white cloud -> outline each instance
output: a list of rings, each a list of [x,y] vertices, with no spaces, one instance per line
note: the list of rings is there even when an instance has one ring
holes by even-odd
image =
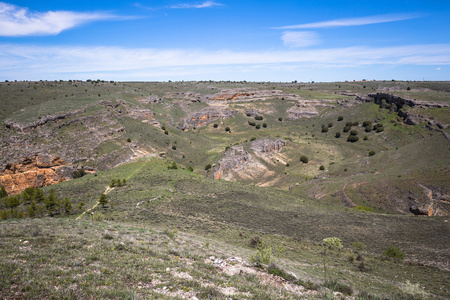
[[[40,35],[56,35],[63,31],[88,22],[116,18],[116,16],[104,13],[83,13],[67,11],[51,11],[42,13],[38,12],[31,12],[26,8],[20,7],[10,4],[4,2],[0,2],[0,36],[17,36]]]
[[[34,79],[61,78],[77,78],[78,74],[107,74],[111,77],[123,80],[144,80],[159,73],[164,74],[183,74],[187,78],[197,72],[204,74],[215,73],[220,69],[251,70],[257,68],[261,74],[271,74],[271,70],[278,68],[287,70],[295,68],[301,69],[354,68],[364,67],[369,69],[376,65],[393,65],[397,66],[426,65],[434,65],[439,66],[450,65],[450,44],[416,45],[392,47],[352,47],[306,50],[264,51],[213,51],[189,49],[160,49],[105,47],[51,47],[23,45],[0,44],[0,69],[2,73],[0,77],[8,79],[30,79],[33,75]]]
[[[181,4],[170,6],[169,7],[169,8],[176,9],[196,8],[207,8],[217,6],[222,6],[224,5],[211,1],[204,1],[206,2],[195,4]]]
[[[436,68],[435,70],[439,71],[443,69],[440,67]]]
[[[285,46],[290,47],[295,47],[295,48],[312,46],[315,45],[320,44],[320,40],[317,33],[313,32],[305,31],[296,32],[298,31],[285,31],[282,36],[281,38]]]
[[[275,29],[301,29],[324,28],[354,26],[366,25],[373,24],[391,22],[411,19],[420,17],[416,14],[387,14],[385,15],[379,15],[366,17],[354,18],[339,19],[320,22],[311,23],[278,27],[273,28]]]

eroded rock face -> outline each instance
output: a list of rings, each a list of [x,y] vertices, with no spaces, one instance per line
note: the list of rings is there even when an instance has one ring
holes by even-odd
[[[319,112],[317,108],[332,107],[337,104],[335,100],[328,100],[313,99],[309,100],[299,100],[296,105],[287,110],[288,115],[288,119],[293,120],[301,118],[308,118],[318,116]]]
[[[251,157],[248,152],[244,150],[243,146],[233,146],[225,152],[225,156],[221,159],[219,161],[216,166],[214,174],[214,179],[221,179],[227,171],[232,170],[236,170],[238,171],[242,169],[244,165],[245,165],[250,161]]]
[[[286,146],[286,142],[284,140],[278,139],[272,139],[266,138],[264,139],[259,139],[252,142],[251,149],[257,152],[266,154],[269,153],[277,152],[281,151],[282,148]]]
[[[238,114],[238,111],[234,110],[229,110],[211,107],[207,107],[198,112],[193,113],[189,117],[182,120],[177,127],[177,128],[181,129],[185,131],[190,129],[194,127],[199,128],[204,126],[213,121],[217,120],[221,118],[229,118],[234,116]]]
[[[62,169],[66,163],[59,157],[37,154],[35,156],[31,156],[21,159],[19,163],[9,163],[0,174],[0,185],[3,185],[9,194],[17,194],[29,187],[33,187],[37,188],[50,185],[64,181],[68,179]]]

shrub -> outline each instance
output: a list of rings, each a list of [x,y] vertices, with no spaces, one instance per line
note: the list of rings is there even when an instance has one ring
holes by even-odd
[[[248,121],[248,124],[251,126],[256,126],[256,123],[252,121]]]
[[[382,132],[384,131],[384,127],[382,125],[380,128],[379,126],[376,130],[377,133]]]
[[[273,263],[271,263],[267,268],[268,273],[273,275],[278,276],[288,281],[296,281],[297,279],[296,277],[288,272],[287,272],[275,264]]]
[[[76,171],[72,172],[72,175],[73,179],[80,178],[86,175],[86,171],[83,169],[77,169],[79,170],[74,170]]]
[[[364,251],[366,247],[366,245],[364,243],[360,242],[356,242],[352,244],[351,247],[356,250],[359,251]]]
[[[372,126],[369,126],[365,127],[365,132],[371,132],[372,130]]]
[[[8,197],[8,194],[4,186],[1,186],[0,191],[0,198],[3,198]]]
[[[260,129],[261,125],[259,124],[257,124],[255,128],[258,129]]]
[[[282,121],[283,119],[284,118],[280,117],[279,116],[278,121]]]
[[[94,221],[98,221],[100,222],[104,220],[104,216],[103,214],[99,212],[95,212],[91,217],[91,220]]]
[[[272,254],[272,248],[270,245],[266,245],[263,241],[258,246],[255,254],[250,257],[250,261],[255,265],[259,267],[263,265],[269,264],[273,261]]]
[[[343,128],[343,132],[347,132],[351,130],[351,127],[350,126],[346,126]]]
[[[207,164],[205,167],[205,170],[207,170],[211,169],[212,165],[211,167],[211,164]]]
[[[353,142],[351,143],[356,142],[359,140],[359,137],[354,135],[350,135],[347,139],[347,142]]]
[[[414,284],[410,282],[408,279],[405,283],[400,286],[403,295],[404,294],[404,299],[427,299],[429,298],[429,294],[425,291],[423,287],[421,287],[419,283]]]
[[[253,137],[249,140],[252,141],[256,140],[256,137]]]
[[[334,126],[333,125],[330,121],[330,123],[328,123],[328,127],[330,128]]]
[[[371,126],[372,122],[371,121],[367,121],[367,120],[363,122],[362,126],[365,127]]]
[[[261,116],[255,116],[255,120],[260,120],[258,121],[263,120],[263,117]]]
[[[168,166],[168,169],[171,170],[177,170],[178,168],[177,164],[175,163],[177,162],[172,162],[172,165]]]
[[[258,236],[254,236],[250,239],[249,244],[249,246],[253,248],[255,248],[260,244],[262,243],[262,239]]]
[[[323,239],[323,243],[331,248],[342,248],[343,246],[341,241],[342,240],[336,237],[330,237],[328,238]]]
[[[230,127],[227,127],[226,126],[225,131],[229,132],[230,131]]]
[[[128,138],[127,141],[129,144],[131,142],[131,138]]]
[[[175,150],[178,148],[174,145],[172,145],[172,149]]]
[[[340,138],[341,137],[341,133],[340,132],[336,132],[335,136],[336,138]]]
[[[108,198],[106,194],[102,193],[99,198],[99,203],[102,205],[103,209],[108,202]]]
[[[328,132],[328,127],[324,126],[323,126],[321,130],[321,131],[325,133]]]
[[[320,170],[325,170],[325,168],[322,164],[319,169]]]
[[[359,134],[358,133],[356,130],[351,130],[350,132],[350,136],[351,135],[355,136]]]
[[[187,169],[188,171],[193,172],[193,170],[194,170],[192,166],[188,166]]]
[[[400,249],[394,246],[390,246],[382,253],[387,257],[392,258],[396,261],[399,260],[403,260],[405,256],[405,254],[399,250]]]
[[[354,123],[353,121],[353,126],[358,126],[359,124],[358,120],[357,122],[356,120]]]
[[[308,163],[309,160],[307,156],[303,155],[300,157],[300,161],[304,163]]]
[[[353,126],[353,122],[346,122],[346,125],[344,126],[348,127],[352,127]]]
[[[345,118],[343,116],[339,116],[337,120],[340,121],[341,121]]]
[[[376,152],[372,150],[370,151],[369,152],[369,156],[372,156],[376,154]]]
[[[267,128],[267,124],[265,123],[263,123],[262,126],[263,128]]]
[[[216,122],[213,126],[214,128],[218,128],[218,124]]]
[[[178,232],[178,230],[179,229],[175,228],[171,230],[167,229],[166,228],[164,232],[169,238],[174,239],[175,239]]]

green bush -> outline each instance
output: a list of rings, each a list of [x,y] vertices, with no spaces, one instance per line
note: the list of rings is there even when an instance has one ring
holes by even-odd
[[[129,144],[131,142],[131,138],[128,138],[127,141]]]
[[[356,242],[351,245],[351,247],[357,251],[364,251],[366,247],[366,245],[364,243],[360,242]]]
[[[364,140],[368,140],[368,136],[366,134],[363,139]]]
[[[263,123],[262,126],[263,128],[267,128],[267,124],[265,123]]]
[[[402,260],[405,258],[405,254],[399,250],[400,249],[394,246],[390,246],[382,253],[387,257],[392,258],[396,261],[398,260]]]
[[[322,164],[319,169],[320,170],[325,170],[325,168]]]
[[[248,124],[251,126],[256,126],[256,123],[252,121],[248,121]]]
[[[351,143],[356,142],[359,140],[359,137],[354,135],[350,135],[347,139],[347,142],[353,142]]]
[[[227,127],[226,126],[225,131],[229,132],[230,131],[230,127]]]
[[[300,157],[300,161],[304,163],[308,163],[309,161],[308,157],[304,155],[303,155]]]
[[[192,166],[188,166],[187,169],[188,171],[193,172],[194,170]]]
[[[260,129],[261,125],[259,124],[257,124],[255,128],[258,129]]]
[[[335,136],[336,138],[340,138],[341,137],[341,133],[340,132],[336,132]]]
[[[86,171],[83,169],[77,169],[79,170],[74,170],[76,171],[72,172],[72,175],[73,179],[80,178],[86,175]]]
[[[91,217],[92,222],[93,221],[97,221],[100,222],[104,220],[104,216],[103,214],[99,212],[95,212]]]
[[[280,117],[279,116],[278,121],[282,121],[283,119],[284,118]]]
[[[354,123],[353,121],[353,126],[358,126],[359,124],[358,120],[357,122],[356,120]]]
[[[376,154],[376,152],[372,150],[370,151],[369,152],[369,156],[372,156]]]
[[[102,206],[104,208],[108,202],[108,198],[106,194],[102,193],[99,198],[99,202]]]
[[[258,121],[263,120],[263,117],[261,116],[255,116],[255,120],[260,120]]]
[[[255,254],[250,257],[250,262],[259,267],[269,264],[273,261],[272,252],[272,248],[270,245],[266,245],[263,241],[258,246]]]
[[[328,127],[324,126],[323,126],[321,130],[321,131],[325,133],[328,132]]]
[[[207,164],[205,167],[205,170],[207,170],[211,169],[212,165],[211,167],[211,164]]]
[[[172,150],[176,150],[178,148],[174,145],[172,145]]]
[[[359,134],[358,133],[356,130],[351,130],[350,132],[350,136],[351,135],[355,136]]]
[[[362,126],[365,127],[371,126],[372,122],[371,121],[367,121],[367,120],[363,122]]]
[[[331,237],[323,239],[323,243],[331,248],[341,248],[343,247],[341,239],[340,239],[336,237]]]
[[[8,197],[8,194],[4,186],[1,186],[0,191],[0,198],[3,198]]]
[[[346,122],[346,125],[344,126],[348,127],[352,127],[353,126],[353,122]]]
[[[218,124],[216,122],[213,126],[214,128],[218,128]]]
[[[340,121],[341,121],[345,118],[343,116],[339,116],[337,120]]]
[[[333,127],[333,123],[329,122],[331,123],[328,123],[328,127],[330,128]]]
[[[351,130],[351,127],[350,126],[346,126],[343,128],[343,132],[347,132]]]

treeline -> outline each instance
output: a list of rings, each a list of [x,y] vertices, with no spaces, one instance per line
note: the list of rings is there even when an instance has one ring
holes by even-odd
[[[74,211],[73,203],[69,198],[59,199],[52,188],[47,195],[40,189],[30,187],[25,189],[21,194],[10,196],[8,196],[4,187],[0,187],[0,219],[17,218],[53,216],[60,215],[68,215],[73,213]],[[82,211],[84,203],[80,202],[77,208]]]

